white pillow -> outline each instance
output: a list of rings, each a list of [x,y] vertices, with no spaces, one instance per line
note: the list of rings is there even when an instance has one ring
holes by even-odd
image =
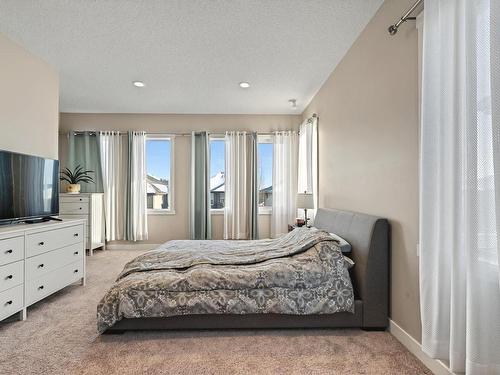
[[[347,269],[352,269],[350,268],[354,267],[355,263],[352,259],[346,256],[343,256],[344,258],[345,263],[347,267]]]
[[[342,253],[350,253],[352,249],[351,245],[344,239],[341,237],[333,233],[329,233],[334,239],[338,241],[339,245],[340,248]]]

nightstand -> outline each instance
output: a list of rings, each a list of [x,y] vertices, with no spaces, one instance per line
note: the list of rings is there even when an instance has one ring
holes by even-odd
[[[305,225],[299,226],[298,226],[295,224],[288,224],[288,232],[290,232],[297,228],[301,227],[305,227]]]

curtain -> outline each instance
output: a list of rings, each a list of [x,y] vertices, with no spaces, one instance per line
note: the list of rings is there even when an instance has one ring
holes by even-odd
[[[127,161],[126,146],[124,145],[123,138],[119,132],[113,131],[105,131],[99,133],[98,137],[100,153],[102,174],[103,178],[106,237],[106,241],[120,240],[124,239],[125,229],[125,218],[127,175]]]
[[[420,281],[422,332],[422,348],[431,357],[448,361],[452,371],[470,374],[500,374],[500,274],[499,270],[500,188],[499,50],[500,46],[499,31],[500,2],[488,0],[425,0],[424,23],[422,103],[420,213]]]
[[[147,240],[148,236],[147,211],[146,178],[146,157],[145,153],[146,143],[146,134],[142,131],[130,131],[128,134],[128,168],[127,175],[128,181],[127,185],[126,226],[125,239],[130,241]]]
[[[314,222],[314,218],[318,204],[318,117],[311,117],[303,122],[300,126],[299,135],[299,151],[298,186],[298,192],[301,193],[307,192],[313,194],[315,210],[308,210],[312,224]]]
[[[296,132],[291,131],[275,132],[273,147],[273,199],[271,225],[271,237],[275,238],[288,232],[288,224],[294,223],[297,213],[296,200],[298,185],[298,136]]]
[[[94,132],[89,132],[87,131],[77,135],[72,130],[68,134],[68,154],[67,167],[73,171],[77,166],[81,166],[86,170],[90,170],[94,172],[89,174],[93,179],[95,183],[81,183],[81,191],[86,193],[103,192],[103,185],[102,178],[100,157],[98,140]]]
[[[191,202],[190,233],[191,239],[202,240],[211,239],[211,226],[210,203],[210,189],[209,162],[210,158],[209,153],[209,137],[207,132],[193,132],[191,138],[192,142],[191,147]]]
[[[257,134],[253,132],[252,133],[232,131],[226,132],[225,141],[225,152],[226,156],[225,167],[225,184],[224,239],[254,239],[258,238],[257,220],[258,198],[257,175]]]

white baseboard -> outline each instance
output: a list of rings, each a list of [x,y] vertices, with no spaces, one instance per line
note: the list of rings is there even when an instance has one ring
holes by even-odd
[[[430,357],[425,353],[423,351],[420,343],[416,340],[397,324],[393,321],[389,319],[389,332],[399,341],[428,368],[436,375],[455,375],[450,370],[446,364],[439,360],[434,359]]]
[[[156,249],[160,244],[138,243],[109,243],[107,244],[106,245],[106,249],[109,250],[142,250],[146,251]]]

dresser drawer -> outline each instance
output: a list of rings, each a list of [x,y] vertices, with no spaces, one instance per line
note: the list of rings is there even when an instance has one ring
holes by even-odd
[[[1,292],[23,283],[24,269],[24,263],[22,260],[17,262],[8,264],[9,265],[0,266],[0,292]]]
[[[38,278],[47,273],[82,259],[84,255],[81,242],[67,247],[44,253],[43,254],[26,259],[26,279],[30,280]]]
[[[61,212],[60,213],[59,218],[66,219],[81,219],[86,220],[87,225],[88,225],[89,215],[87,214],[68,214]]]
[[[61,215],[70,214],[88,214],[89,212],[89,203],[87,202],[60,202],[60,208],[59,210]]]
[[[87,196],[71,195],[73,196],[67,195],[63,195],[65,196],[60,196],[60,203],[88,203],[89,201],[89,197]]]
[[[80,279],[84,276],[83,269],[83,260],[78,261],[36,279],[27,281],[25,286],[26,290],[26,305],[30,305],[60,289]]]
[[[84,229],[83,224],[44,232],[29,234],[26,237],[26,257],[32,257],[40,254],[84,241],[83,235]]]
[[[10,289],[0,293],[0,320],[4,319],[19,311],[23,309],[23,284],[18,286]]]
[[[24,250],[23,252],[24,244],[24,236],[16,237],[0,240],[0,265],[14,262],[23,259],[24,255]]]

